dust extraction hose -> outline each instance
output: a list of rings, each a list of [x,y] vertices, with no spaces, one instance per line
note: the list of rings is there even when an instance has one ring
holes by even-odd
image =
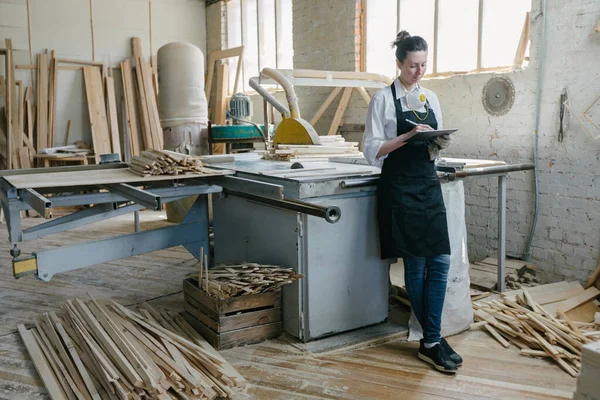
[[[282,74],[277,70],[269,68],[264,68],[261,73],[265,76],[270,78],[277,82],[283,89],[285,92],[287,101],[289,106],[291,117],[295,119],[300,119],[300,113],[298,103],[298,99],[295,92],[294,88],[290,81]]]
[[[278,110],[279,112],[287,117],[290,117],[290,110],[272,95],[264,88],[259,84],[258,78],[254,77],[249,79],[249,86],[252,88],[271,104],[274,108]]]

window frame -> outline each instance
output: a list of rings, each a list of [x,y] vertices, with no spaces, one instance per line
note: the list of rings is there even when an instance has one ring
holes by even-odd
[[[489,67],[482,67],[483,41],[483,27],[484,5],[485,0],[478,0],[477,55],[476,69],[468,71],[456,71],[438,72],[438,46],[439,24],[439,8],[440,0],[434,0],[434,36],[432,46],[433,52],[431,72],[426,74],[424,78],[446,77],[448,76],[487,72],[509,72],[517,68],[522,68],[522,66],[515,63],[512,65]],[[396,0],[397,11],[396,18],[396,31],[400,32],[401,11],[402,0]],[[368,13],[368,8],[369,0],[363,0],[364,13]],[[523,34],[530,29],[523,26],[521,33],[520,45],[523,40]],[[364,60],[360,61],[366,65],[366,58],[367,52],[365,48],[365,52],[361,55]],[[365,27],[361,29],[361,33],[366,37],[368,29]],[[524,56],[522,61],[529,61],[529,56]],[[526,17],[525,24],[529,23],[529,13]],[[530,39],[528,34],[525,45],[526,47]],[[396,74],[400,73],[396,67]],[[365,44],[367,39],[363,39]],[[366,26],[366,17],[364,23]]]
[[[275,45],[274,52],[275,66],[270,66],[279,69],[282,63],[282,50],[286,45],[283,43],[282,32],[283,9],[282,2],[287,0],[256,0],[256,24],[257,28],[256,35],[256,54],[250,54],[247,50],[247,44],[250,40],[247,33],[246,26],[248,23],[247,0],[239,0],[240,11],[239,16],[235,21],[231,19],[229,13],[227,15],[227,26],[231,23],[239,24],[241,32],[241,46],[244,46],[244,51],[242,59],[238,61],[242,63],[241,74],[242,86],[241,91],[246,94],[255,94],[255,91],[247,87],[247,81],[250,77],[246,68],[246,57],[251,57],[256,58],[259,74],[266,65],[262,65],[261,49],[264,49],[266,40],[260,40],[266,36],[265,24],[261,24],[261,7],[265,1],[272,1],[274,5],[273,15],[274,17],[274,27]],[[279,85],[275,88],[268,88],[269,92],[279,90]],[[229,25],[226,28],[229,33]]]

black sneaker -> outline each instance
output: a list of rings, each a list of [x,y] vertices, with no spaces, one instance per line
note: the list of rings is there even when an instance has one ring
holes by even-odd
[[[446,353],[449,357],[451,361],[453,361],[456,365],[458,367],[462,366],[463,362],[463,360],[460,355],[459,355],[454,351],[446,340],[445,338],[441,338],[440,344],[444,349]]]
[[[437,370],[448,373],[456,373],[457,369],[456,365],[449,357],[446,353],[441,344],[437,344],[431,348],[427,349],[424,345],[423,341],[421,339],[420,346],[418,352],[418,358],[434,366]]]

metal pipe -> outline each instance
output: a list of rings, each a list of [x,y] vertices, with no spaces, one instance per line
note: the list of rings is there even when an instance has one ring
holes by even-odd
[[[291,118],[297,119],[301,118],[300,113],[298,102],[298,99],[293,86],[287,77],[286,77],[277,70],[269,68],[264,68],[261,72],[261,74],[274,80],[282,87],[286,95],[286,97],[291,114]]]
[[[328,222],[332,224],[338,222],[341,217],[341,210],[336,206],[322,206],[296,200],[291,200],[287,199],[281,200],[260,196],[250,194],[233,190],[226,189],[224,193],[246,199],[262,204],[274,207],[297,212],[323,218]]]
[[[359,179],[345,180],[341,181],[340,186],[340,187],[345,188],[352,188],[369,186],[373,186],[378,184],[379,180],[378,176],[377,178],[365,178]]]
[[[504,174],[510,172],[530,170],[534,169],[534,164],[530,163],[525,163],[521,164],[516,164],[510,165],[496,166],[473,168],[467,168],[456,172],[456,178],[463,178],[471,176],[491,175],[498,174]]]
[[[264,88],[261,86],[257,77],[253,77],[249,79],[249,86],[255,90],[276,109],[282,114],[283,114],[287,117],[290,117],[290,110],[283,104],[273,96]]]
[[[497,261],[497,283],[496,288],[498,292],[502,293],[505,289],[505,273],[506,267],[505,263],[506,253],[506,186],[507,179],[505,175],[498,176],[498,238]]]
[[[544,69],[544,60],[546,49],[546,31],[548,18],[547,13],[546,0],[541,0],[541,11],[535,19],[542,15],[543,20],[541,29],[540,50],[538,69],[538,74],[536,98],[535,119],[533,155],[534,167],[534,191],[535,195],[533,220],[530,232],[524,251],[522,258],[526,261],[530,260],[531,252],[531,247],[537,223],[539,211],[539,188],[538,163],[539,135],[542,94],[542,85]]]
[[[373,186],[377,186],[379,182],[379,177],[375,178],[367,178],[348,180],[344,180],[340,182],[340,187],[345,189],[350,188],[366,187]],[[452,182],[458,178],[460,178],[454,173],[442,172],[438,172],[438,178],[441,182],[445,181],[448,182]]]

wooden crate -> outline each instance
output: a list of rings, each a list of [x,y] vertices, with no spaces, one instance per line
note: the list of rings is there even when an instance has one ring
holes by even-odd
[[[236,297],[224,299],[208,296],[205,291],[198,288],[196,279],[190,278],[183,281],[185,304],[185,310],[184,317],[210,344],[218,350],[230,348],[248,344],[258,343],[279,336],[282,331],[281,308],[281,290],[277,291]]]

